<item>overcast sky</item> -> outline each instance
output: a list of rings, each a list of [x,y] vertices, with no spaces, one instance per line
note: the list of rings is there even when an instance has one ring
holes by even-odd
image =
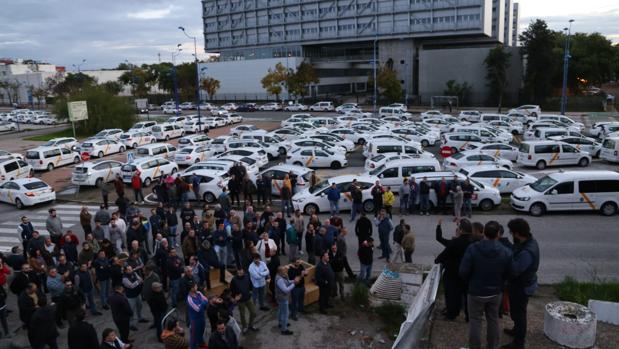
[[[202,29],[201,0],[3,0],[0,9],[0,57],[19,58],[29,58],[46,61],[72,69],[72,65],[87,60],[82,69],[112,68],[126,60],[133,63],[157,63],[159,53],[162,61],[169,61],[172,49],[178,44],[182,44],[182,52],[176,61],[189,61],[193,59],[193,41],[184,36],[177,26],[184,26],[190,35],[198,37],[198,56],[204,59]],[[545,19],[552,29],[559,30],[567,26],[568,19],[575,19],[572,31],[587,32],[598,31],[619,44],[619,0],[520,0],[520,30],[526,27],[531,20],[537,18]]]

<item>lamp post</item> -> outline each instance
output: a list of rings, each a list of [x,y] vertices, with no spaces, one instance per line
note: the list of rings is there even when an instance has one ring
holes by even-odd
[[[176,111],[176,116],[180,116],[178,115],[180,114],[179,107],[178,84],[176,74],[175,57],[179,55],[182,50],[182,48],[180,48],[181,44],[176,45],[176,52],[172,51],[172,65],[173,83],[173,87]]]
[[[182,31],[184,35],[193,40],[194,44],[194,60],[196,68],[196,106],[198,118],[198,132],[202,132],[201,122],[200,103],[201,105],[200,94],[200,73],[198,65],[197,48],[197,39],[195,36],[191,36],[187,34],[185,28],[179,25],[178,29]]]
[[[560,111],[560,115],[565,115],[567,103],[567,81],[568,75],[569,59],[571,58],[569,53],[570,45],[571,30],[571,26],[575,19],[570,19],[568,28],[563,29],[567,31],[567,35],[565,44],[564,55],[563,74],[562,91]]]
[[[77,68],[79,74],[81,72],[80,68],[85,62],[86,64],[86,59],[83,59],[80,63],[76,64],[72,64],[73,67],[76,68]]]
[[[373,42],[373,86],[373,114],[376,115],[377,111],[377,46],[378,36],[377,34]]]

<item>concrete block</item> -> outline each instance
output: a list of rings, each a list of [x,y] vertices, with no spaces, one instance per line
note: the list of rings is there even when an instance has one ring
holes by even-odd
[[[547,337],[561,345],[571,348],[590,348],[595,344],[596,334],[596,314],[586,307],[579,304],[568,302],[554,302],[546,305],[544,319],[544,332]]]
[[[589,309],[595,313],[598,321],[600,321],[611,324],[615,325],[619,325],[619,303],[615,302],[602,301],[596,300],[589,300],[588,305]]]
[[[404,284],[421,285],[423,281],[423,275],[420,271],[420,273],[410,273],[412,274],[406,273],[402,273],[401,271],[400,276],[401,279]]]

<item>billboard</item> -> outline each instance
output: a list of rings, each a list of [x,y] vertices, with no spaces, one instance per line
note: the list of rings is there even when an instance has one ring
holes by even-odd
[[[88,119],[87,101],[75,101],[73,102],[68,102],[69,120],[72,122],[84,120]]]

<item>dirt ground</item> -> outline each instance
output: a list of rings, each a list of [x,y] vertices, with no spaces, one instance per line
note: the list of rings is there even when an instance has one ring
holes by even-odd
[[[464,314],[462,314],[454,321],[444,320],[440,312],[445,306],[443,295],[439,294],[435,308],[432,317],[430,340],[429,348],[443,349],[454,348],[464,348],[467,346],[468,334],[468,325],[464,319]],[[528,309],[528,321],[527,348],[546,349],[565,348],[545,337],[543,331],[544,309],[546,304],[557,300],[553,286],[541,286],[536,295],[530,299]],[[619,341],[619,326],[615,326],[600,322],[597,322],[597,335],[596,348],[603,349],[617,348]],[[501,328],[511,328],[513,325],[508,315],[500,319]],[[509,343],[512,338],[501,332],[501,345]],[[482,334],[482,338],[485,338],[485,325]]]

